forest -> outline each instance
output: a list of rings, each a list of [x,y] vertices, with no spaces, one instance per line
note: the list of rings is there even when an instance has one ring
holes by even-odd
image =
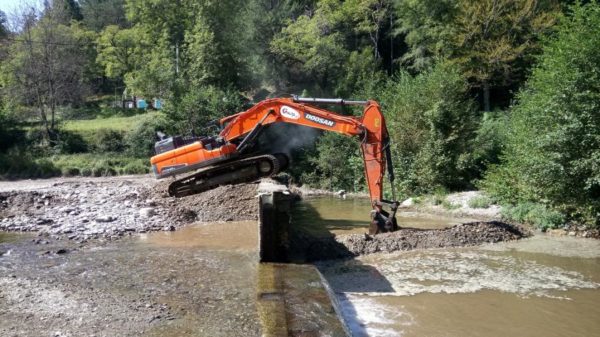
[[[501,204],[507,218],[549,229],[569,222],[600,227],[600,4],[596,1],[524,0],[245,0],[46,0],[42,6],[24,2],[13,13],[0,13],[0,177],[6,179],[80,175],[89,176],[147,173],[157,130],[171,134],[207,134],[215,131],[204,127],[211,120],[239,112],[268,97],[307,96],[378,100],[385,115],[392,142],[398,198],[480,189],[490,197],[484,202]],[[333,190],[362,191],[365,187],[358,140],[331,133],[303,136],[307,131],[297,127],[289,132],[302,138],[292,150],[294,163],[287,174],[294,183]],[[359,115],[362,111],[343,107],[337,112]]]

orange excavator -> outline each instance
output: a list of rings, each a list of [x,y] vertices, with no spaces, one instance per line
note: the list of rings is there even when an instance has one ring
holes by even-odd
[[[258,136],[268,127],[276,127],[276,123],[289,123],[322,130],[335,132],[359,138],[364,162],[364,170],[373,209],[371,215],[370,233],[374,234],[396,230],[398,227],[395,216],[399,204],[395,199],[393,184],[394,177],[389,138],[384,117],[377,102],[373,101],[354,101],[341,99],[293,97],[289,98],[275,98],[262,101],[245,111],[215,121],[210,124],[220,128],[220,133],[214,137],[164,137],[155,144],[156,155],[151,158],[152,170],[158,179],[186,174],[183,178],[177,179],[169,185],[168,192],[170,196],[183,197],[215,188],[221,185],[249,182],[265,177],[270,177],[286,169],[291,161],[284,153],[267,153],[257,145]],[[363,115],[359,117],[345,116],[323,109],[321,105],[357,105],[364,106]],[[386,166],[392,189],[392,201],[383,199],[383,179]],[[383,209],[384,205],[390,208],[391,213]]]

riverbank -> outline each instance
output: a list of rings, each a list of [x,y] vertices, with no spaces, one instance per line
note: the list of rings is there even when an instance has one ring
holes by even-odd
[[[159,182],[149,176],[128,176],[124,177],[80,178],[59,178],[55,179],[0,183],[0,230],[18,232],[37,232],[39,239],[35,240],[44,243],[48,239],[67,239],[82,243],[94,239],[112,240],[129,235],[157,231],[172,231],[191,223],[199,222],[255,220],[257,217],[256,184],[249,184],[234,186],[225,186],[200,194],[180,199],[169,197],[166,192],[167,183]]]

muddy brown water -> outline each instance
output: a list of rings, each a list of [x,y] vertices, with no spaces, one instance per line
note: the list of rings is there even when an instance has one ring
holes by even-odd
[[[367,255],[355,259],[323,262],[316,264],[332,287],[341,305],[343,315],[354,336],[600,336],[600,240],[537,235],[524,240],[466,248],[442,249]],[[316,221],[322,223],[328,231],[346,233],[350,231],[364,230],[363,219],[368,217],[368,200],[344,200],[333,198],[312,198],[302,202],[309,221],[296,212],[296,222],[301,225]],[[413,227],[426,228],[438,228],[469,220],[400,214],[398,220]]]
[[[310,197],[296,204],[293,211],[294,224],[309,230],[316,232],[324,228],[328,231],[335,234],[357,234],[368,232],[368,224],[370,220],[370,214],[371,208],[369,199],[363,198],[350,198],[344,199],[333,196],[320,196],[318,197]],[[437,229],[444,228],[461,223],[466,222],[477,221],[475,219],[457,218],[444,216],[420,214],[415,212],[400,212],[396,215],[399,226],[404,227],[428,229]]]
[[[37,245],[31,243],[30,236],[19,238],[19,234],[1,235],[0,248],[6,252],[0,259],[0,336],[45,336],[56,330],[62,336],[260,336],[260,325],[256,308],[256,292],[258,265],[256,221],[235,222],[192,225],[175,232],[158,232],[103,244],[94,244],[80,247],[71,242],[61,241]],[[68,253],[56,254],[57,249],[67,249]]]

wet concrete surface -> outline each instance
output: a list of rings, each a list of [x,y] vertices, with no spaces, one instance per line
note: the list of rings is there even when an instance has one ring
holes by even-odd
[[[80,246],[71,241],[52,241],[46,245],[32,244],[29,238],[0,244],[0,250],[7,252],[0,257],[0,336],[250,336],[260,336],[260,330],[256,309],[257,256],[255,251],[257,235],[244,235],[219,241],[211,233],[249,229],[249,223],[231,223],[191,226],[174,233],[154,233],[104,244],[99,243]]]

